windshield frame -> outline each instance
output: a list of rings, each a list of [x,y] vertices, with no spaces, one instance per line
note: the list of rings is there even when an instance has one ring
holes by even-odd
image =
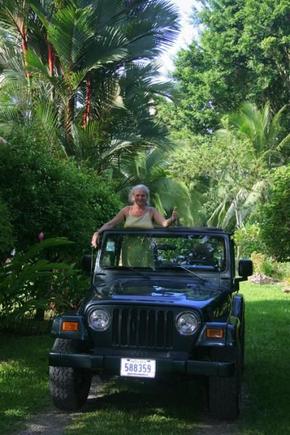
[[[135,270],[144,272],[156,272],[161,273],[176,272],[178,270],[189,273],[192,269],[193,275],[196,271],[199,273],[220,273],[228,275],[230,271],[230,235],[221,230],[213,229],[195,229],[185,228],[171,228],[169,229],[159,228],[151,230],[133,229],[119,230],[106,230],[103,234],[96,267],[98,270],[120,272],[129,270],[131,272]],[[208,241],[218,240],[223,244],[224,254],[224,262],[223,267],[217,267],[194,264],[178,264],[171,263],[166,267],[156,264],[153,266],[127,266],[111,265],[105,265],[103,259],[105,246],[109,237],[131,236],[129,235],[134,235],[140,237],[145,236],[146,240],[153,240],[160,237],[172,239],[173,238],[180,238],[200,240],[202,238],[207,238]]]

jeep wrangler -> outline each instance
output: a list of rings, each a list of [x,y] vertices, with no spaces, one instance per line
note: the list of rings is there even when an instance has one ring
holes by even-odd
[[[152,380],[163,379],[203,377],[206,384],[209,411],[216,417],[222,419],[235,419],[239,412],[241,377],[244,361],[244,337],[245,319],[244,298],[238,291],[240,282],[253,273],[251,260],[241,260],[235,265],[234,244],[231,235],[219,229],[204,228],[200,229],[176,227],[147,230],[127,229],[105,230],[92,269],[92,282],[89,294],[82,302],[75,313],[59,316],[54,319],[52,333],[56,338],[49,356],[49,382],[53,402],[59,408],[65,410],[77,410],[86,403],[93,375]]]

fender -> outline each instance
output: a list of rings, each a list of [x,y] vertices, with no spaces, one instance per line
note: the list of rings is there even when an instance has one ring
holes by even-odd
[[[238,294],[233,297],[231,314],[233,317],[237,317],[240,320],[242,320],[243,316],[244,308],[244,300],[243,295],[239,294]]]
[[[83,316],[75,315],[64,315],[62,316],[58,316],[54,319],[51,332],[54,337],[60,338],[77,340],[84,341],[88,341],[88,334],[87,329],[85,325]],[[64,322],[73,322],[78,324],[78,328],[75,330],[64,330],[63,327]]]

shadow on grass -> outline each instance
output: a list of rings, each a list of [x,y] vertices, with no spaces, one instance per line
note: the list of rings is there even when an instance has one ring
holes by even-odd
[[[69,434],[88,434],[92,433],[101,434],[127,434],[131,433],[146,434],[171,434],[192,433],[197,423],[204,404],[203,386],[201,381],[189,381],[182,380],[175,382],[132,382],[119,381],[109,382],[101,391],[101,396],[89,399],[87,404],[84,408],[82,416],[77,421],[68,431]],[[91,391],[94,392],[94,386]]]

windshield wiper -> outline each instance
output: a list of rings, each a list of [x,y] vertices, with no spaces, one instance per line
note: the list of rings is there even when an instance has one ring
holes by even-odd
[[[204,282],[208,282],[208,280],[207,279],[200,276],[195,272],[194,272],[190,269],[189,269],[182,265],[178,264],[171,264],[170,266],[160,267],[158,268],[161,269],[172,269],[176,268],[184,270],[190,274],[197,278],[201,281]]]
[[[180,265],[178,266],[192,275],[196,277],[200,280],[204,282],[205,282],[209,281],[207,279],[200,276],[195,272],[194,272],[190,269],[189,269],[182,265]]]
[[[137,274],[148,280],[152,280],[152,278],[148,275],[142,272],[135,267],[128,266],[124,266],[120,269],[125,270],[129,270],[136,273]],[[149,267],[147,268],[150,269],[151,272],[153,269]]]

